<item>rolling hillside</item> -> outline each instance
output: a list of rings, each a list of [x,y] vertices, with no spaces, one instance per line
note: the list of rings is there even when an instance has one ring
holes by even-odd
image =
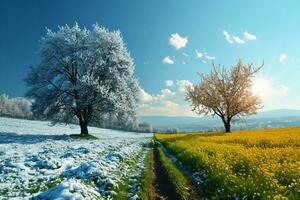
[[[221,130],[223,127],[221,120],[217,117],[214,118],[210,116],[201,117],[199,116],[195,117],[185,116],[176,117],[162,116],[144,116],[140,117],[141,121],[150,123],[154,128],[160,130],[164,130],[168,128],[176,128],[180,131],[200,131]],[[249,129],[262,128],[281,127],[300,126],[300,110],[284,109],[279,109],[270,111],[260,112],[256,115],[248,117],[241,121],[235,122],[233,125],[233,129]]]

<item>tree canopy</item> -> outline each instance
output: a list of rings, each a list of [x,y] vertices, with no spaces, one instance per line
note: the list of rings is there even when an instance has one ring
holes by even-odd
[[[206,115],[210,114],[219,116],[222,120],[224,124],[226,132],[230,132],[230,124],[233,117],[241,117],[247,115],[255,114],[258,109],[262,107],[261,100],[259,96],[253,93],[252,88],[252,80],[255,74],[262,67],[255,68],[250,64],[245,64],[240,60],[230,69],[227,68],[213,65],[213,68],[210,74],[200,74],[200,83],[193,86],[188,86],[187,88],[186,99],[192,103],[193,109],[197,114],[202,114]]]
[[[58,27],[58,31],[54,32],[48,29],[45,37],[41,39],[40,61],[38,65],[32,67],[25,81],[29,88],[27,95],[35,100],[32,107],[33,112],[45,119],[50,120],[54,123],[71,123],[76,116],[81,127],[81,133],[88,134],[87,126],[89,122],[94,121],[101,120],[101,116],[108,113],[129,118],[135,118],[135,111],[139,86],[133,74],[134,70],[134,63],[124,43],[119,31],[110,31],[96,24],[94,25],[92,30],[80,28],[77,23],[71,27],[67,25]]]

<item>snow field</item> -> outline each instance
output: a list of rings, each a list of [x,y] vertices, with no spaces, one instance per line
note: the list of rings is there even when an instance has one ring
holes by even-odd
[[[49,127],[46,122],[33,121],[4,118],[0,118],[0,199],[27,199],[31,198],[36,199],[108,199],[113,198],[123,193],[129,198],[135,199],[139,185],[139,178],[144,165],[145,156],[148,150],[147,145],[150,141],[152,136],[151,134],[141,134],[96,128],[90,128],[90,132],[101,139],[95,140],[75,140],[64,134],[79,133],[79,126],[57,126]],[[125,187],[126,191],[122,191]]]

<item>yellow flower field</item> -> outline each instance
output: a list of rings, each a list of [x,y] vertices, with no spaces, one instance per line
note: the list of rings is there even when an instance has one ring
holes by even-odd
[[[239,131],[227,134],[219,133],[195,134],[156,134],[155,136],[170,152],[176,156],[187,166],[194,172],[197,172],[201,179],[199,183],[202,192],[207,198],[252,199],[300,199],[300,127],[294,128],[286,128],[257,130]]]

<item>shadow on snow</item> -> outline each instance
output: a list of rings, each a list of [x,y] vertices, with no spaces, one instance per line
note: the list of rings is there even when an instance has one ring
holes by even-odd
[[[8,144],[12,143],[27,144],[34,144],[42,142],[49,140],[65,140],[71,138],[67,135],[53,135],[35,134],[19,134],[21,135],[11,132],[0,132],[0,144]]]

